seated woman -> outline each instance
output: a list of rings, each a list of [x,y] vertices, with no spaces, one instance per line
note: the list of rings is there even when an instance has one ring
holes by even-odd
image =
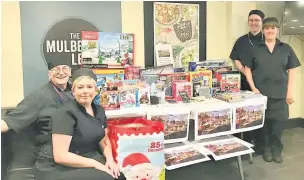
[[[107,128],[105,111],[102,107],[94,104],[93,100],[97,94],[96,76],[90,69],[79,69],[73,74],[72,81],[73,81],[72,92],[75,100],[62,106],[52,117],[52,139],[53,159],[54,160],[44,164],[43,168],[40,168],[35,178],[41,180],[102,180],[125,179],[120,174],[118,165],[114,162],[111,149],[111,145],[107,135]]]

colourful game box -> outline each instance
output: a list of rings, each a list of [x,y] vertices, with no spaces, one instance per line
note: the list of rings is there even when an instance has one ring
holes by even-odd
[[[105,110],[109,110],[120,109],[119,98],[119,91],[105,91],[100,94],[100,105],[102,105],[103,106]]]
[[[172,86],[172,82],[175,81],[183,80],[184,81],[189,81],[189,74],[187,73],[174,73],[170,74],[160,74],[159,77],[160,80],[165,82],[166,88],[166,93],[165,91],[166,99],[170,99],[173,98]]]
[[[189,73],[190,77],[190,82],[192,83],[193,89],[193,97],[195,97],[199,96],[199,89],[204,88],[209,88],[209,95],[213,94],[212,93],[212,71],[210,70],[199,70],[201,71],[191,72]]]
[[[100,32],[82,31],[82,63],[83,67],[89,67],[87,68],[98,67],[119,68],[128,66],[134,64],[134,35],[132,34],[121,33],[107,32]]]
[[[192,87],[191,82],[185,81],[173,81],[172,86],[173,98],[177,101],[182,101],[182,99],[179,93],[180,92],[185,92],[187,93],[189,98],[191,99],[192,97]]]
[[[240,85],[241,77],[240,73],[236,72],[228,72],[226,73],[221,73],[221,91],[224,92],[240,92]]]
[[[96,74],[97,78],[97,86],[101,91],[106,89],[107,87],[107,83],[111,83],[109,82],[124,80],[124,69],[93,69],[93,72]]]

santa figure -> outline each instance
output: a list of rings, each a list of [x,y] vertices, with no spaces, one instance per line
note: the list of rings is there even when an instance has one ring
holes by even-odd
[[[152,165],[150,161],[144,154],[140,153],[134,153],[129,155],[123,160],[122,165],[123,170],[122,171],[124,174],[126,178],[126,180],[158,180],[159,172],[160,174],[160,169]]]

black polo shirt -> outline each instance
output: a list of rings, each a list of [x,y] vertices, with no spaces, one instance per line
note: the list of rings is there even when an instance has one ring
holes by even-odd
[[[253,48],[253,46],[263,41],[263,36],[262,32],[261,32],[256,35],[254,35],[250,32],[246,34],[237,39],[230,54],[230,58],[233,60],[238,60],[240,61],[242,65],[244,65],[243,60],[240,56],[242,56],[240,55],[249,51]],[[244,90],[251,90],[251,89],[248,83],[244,74],[242,72],[241,74],[241,89]]]
[[[94,113],[94,117],[87,113],[84,107],[75,100],[70,102],[63,105],[56,113],[51,116],[52,126],[52,134],[62,134],[72,136],[69,152],[81,155],[85,157],[91,158],[96,155],[96,153],[100,154],[100,150],[99,143],[105,136],[105,129],[107,128],[105,110],[100,106],[96,105],[92,102],[92,106]],[[43,146],[42,146],[38,154],[36,164],[37,169],[44,171],[59,169],[63,166],[54,162],[53,156],[52,145],[52,141],[50,141]]]
[[[284,43],[277,39],[273,52],[271,53],[268,48],[264,41],[256,45],[248,53],[244,53],[240,56],[245,66],[251,68],[252,72],[253,79],[256,87],[261,93],[269,98],[281,99],[286,97],[288,81],[288,74],[287,70],[295,68],[301,65],[300,64],[299,60],[293,50],[288,44]]]
[[[54,86],[52,82],[49,82],[39,89],[34,91],[23,99],[17,106],[14,111],[10,112],[10,113],[3,117],[3,119],[11,129],[18,133],[28,127],[35,122],[35,129],[36,141],[37,145],[44,143],[50,139],[50,128],[51,130],[50,119],[51,115],[56,112],[58,108],[60,108],[63,104],[72,100],[73,98],[71,94],[71,86],[72,85],[68,84],[66,90],[62,91]],[[58,90],[59,94],[56,92],[55,88]]]
[[[52,134],[61,134],[73,136],[70,146],[70,152],[80,154],[84,154],[93,151],[97,151],[99,148],[99,143],[105,136],[105,128],[107,128],[106,121],[106,117],[104,109],[100,106],[96,105],[92,102],[92,106],[94,113],[94,117],[87,113],[84,107],[75,100],[67,104],[62,107],[57,113],[52,116]]]

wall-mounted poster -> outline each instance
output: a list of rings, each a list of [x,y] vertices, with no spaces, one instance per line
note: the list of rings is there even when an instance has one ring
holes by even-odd
[[[171,44],[173,50],[174,66],[177,67],[188,67],[190,61],[199,61],[199,4],[189,4],[167,3],[162,3],[158,2],[154,4],[154,45],[156,46],[160,44]]]
[[[82,63],[83,67],[96,68],[102,67],[111,68],[120,68],[134,64],[134,35],[132,34],[119,33],[107,32],[96,32],[82,31]]]

